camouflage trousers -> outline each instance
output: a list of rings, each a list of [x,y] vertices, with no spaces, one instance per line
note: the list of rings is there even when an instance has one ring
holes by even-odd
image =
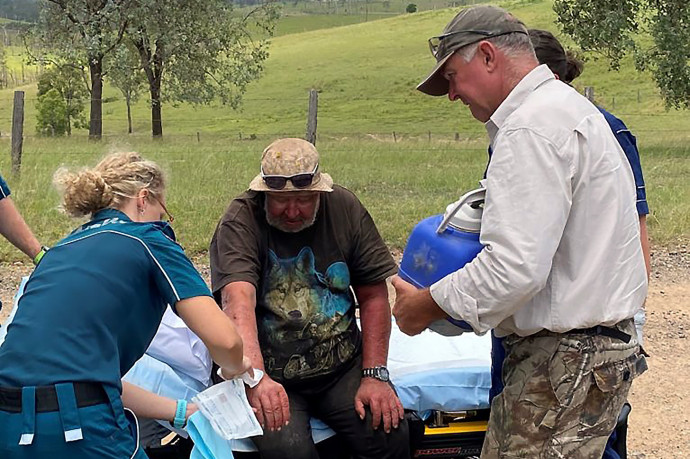
[[[503,367],[504,391],[493,400],[488,428],[481,455],[481,459],[508,458],[550,459],[555,458],[577,459],[582,458],[601,459],[608,438],[615,426],[633,379],[647,368],[637,341],[632,319],[620,323],[615,327],[631,336],[630,343],[602,335],[540,333],[527,337],[512,335],[505,338],[506,357]]]

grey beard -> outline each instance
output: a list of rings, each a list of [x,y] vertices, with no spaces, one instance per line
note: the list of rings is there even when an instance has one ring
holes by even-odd
[[[267,198],[264,202],[264,207],[266,219],[269,225],[283,232],[290,233],[297,233],[302,231],[312,226],[315,222],[320,204],[320,196],[318,196],[315,205],[315,209],[312,216],[309,220],[304,222],[301,226],[295,228],[291,227],[286,227],[281,224],[280,218],[276,218],[271,215],[268,211]]]

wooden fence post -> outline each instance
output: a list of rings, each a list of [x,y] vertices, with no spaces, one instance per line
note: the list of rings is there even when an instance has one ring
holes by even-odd
[[[12,123],[12,147],[11,151],[12,167],[12,172],[15,176],[19,176],[20,172],[23,141],[24,102],[24,91],[14,91],[14,103]]]
[[[309,104],[307,122],[306,138],[305,139],[314,145],[316,144],[317,122],[318,98],[318,92],[312,88],[309,93]]]
[[[591,101],[590,102],[594,103],[594,88],[590,86],[586,86],[588,87],[585,87],[584,94],[587,99]]]

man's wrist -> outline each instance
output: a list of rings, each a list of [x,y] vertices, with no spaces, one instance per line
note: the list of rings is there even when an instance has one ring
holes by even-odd
[[[383,382],[390,382],[390,375],[387,367],[381,365],[379,366],[371,367],[362,369],[362,378],[365,379],[369,378]]]
[[[47,252],[48,252],[49,248],[45,246],[41,246],[41,248],[38,253],[34,256],[33,261],[34,265],[38,265]]]
[[[419,291],[419,302],[425,305],[424,311],[431,321],[444,319],[448,317],[449,315],[442,306],[443,294],[438,290],[444,288],[440,285],[441,281],[440,281],[427,288],[423,289]]]

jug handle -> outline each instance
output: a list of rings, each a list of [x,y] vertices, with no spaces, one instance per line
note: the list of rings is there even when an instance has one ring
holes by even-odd
[[[455,207],[446,215],[444,217],[442,221],[436,230],[436,234],[441,234],[446,228],[453,217],[464,204],[470,201],[474,200],[478,201],[482,199],[486,189],[482,187],[468,192],[463,195],[457,203]],[[480,199],[480,195],[482,196]]]

